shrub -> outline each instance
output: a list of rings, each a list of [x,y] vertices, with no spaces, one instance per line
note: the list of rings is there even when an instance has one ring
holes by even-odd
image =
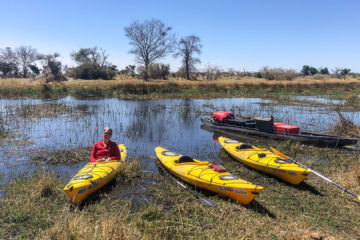
[[[316,68],[308,66],[309,65],[304,65],[301,71],[302,74],[306,76],[307,75],[314,75],[318,73],[318,70]]]
[[[296,76],[296,71],[291,69],[273,68],[263,67],[257,74],[257,76],[261,76],[266,79],[269,80],[291,80],[295,78]]]
[[[322,74],[315,74],[314,76],[313,74],[313,79],[318,80],[325,79],[325,76]]]
[[[156,64],[150,64],[149,67],[149,77],[153,79],[167,79],[167,76],[170,72],[170,65],[163,64],[159,64],[155,63]]]
[[[319,71],[321,74],[329,74],[329,72],[328,68],[320,68]]]
[[[0,60],[0,76],[4,78],[5,78],[9,76],[11,77],[12,76],[16,76],[16,72],[17,70],[16,65],[12,63],[2,62]]]
[[[205,71],[206,80],[214,80],[218,79],[221,75],[221,68],[215,65],[214,66],[208,65],[205,70],[206,72]]]
[[[261,73],[262,72],[255,72],[254,75],[255,78],[263,78],[263,77]]]
[[[182,78],[186,78],[186,72],[184,68],[182,67],[180,67],[177,72],[176,75],[176,77]]]
[[[168,75],[170,74],[170,65],[168,64],[163,64],[153,63],[148,66],[148,77],[151,79],[161,79],[166,80]],[[138,71],[142,79],[143,78],[145,77],[145,69],[142,65],[141,67],[138,67],[137,71]]]
[[[360,136],[360,127],[350,120],[344,117],[341,112],[337,111],[338,115],[339,115],[339,119],[335,124],[331,126],[330,133],[335,135],[342,136],[359,138]],[[347,99],[352,98],[352,96],[351,96]]]
[[[74,78],[81,79],[99,79],[110,80],[114,78],[116,74],[116,71],[108,67],[101,67],[100,65],[92,63],[86,63],[81,65],[70,70],[69,75],[70,76]]]

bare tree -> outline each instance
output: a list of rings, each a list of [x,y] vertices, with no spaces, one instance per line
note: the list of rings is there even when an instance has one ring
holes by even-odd
[[[0,49],[0,61],[9,62],[9,63],[11,62],[15,63],[19,61],[18,60],[16,54],[10,47],[6,47],[4,50]]]
[[[24,78],[26,77],[29,65],[38,60],[38,55],[37,50],[33,48],[30,46],[21,46],[17,48],[16,49],[16,54],[22,67],[23,72],[23,76]]]
[[[196,53],[201,55],[201,49],[202,47],[200,38],[194,35],[191,35],[184,38],[181,38],[179,42],[176,45],[177,52],[175,53],[174,57],[182,56],[183,60],[182,59],[184,69],[186,74],[186,79],[190,80],[190,73],[196,70],[195,65],[196,64],[201,62],[199,58],[195,58],[193,55]]]
[[[219,78],[221,74],[222,70],[221,67],[220,67],[216,65],[208,65],[205,70],[206,72],[205,71],[206,76],[206,80],[215,80]]]
[[[107,60],[109,56],[109,54],[106,54],[106,50],[105,50],[101,48],[100,47],[101,54],[101,58],[100,56],[101,61],[101,65],[100,63],[101,67],[103,67],[109,65],[109,62],[108,64]]]
[[[0,49],[0,61],[4,67],[5,65],[7,69],[8,67],[8,72],[11,72],[11,75],[17,77],[18,77],[19,71],[19,60],[15,51],[14,51],[9,47],[7,47],[3,50]],[[7,74],[6,72],[5,76]]]
[[[124,28],[127,37],[128,37],[130,41],[129,43],[134,47],[128,52],[135,55],[138,62],[144,65],[144,80],[148,80],[149,75],[148,70],[149,64],[156,60],[164,57],[172,51],[175,43],[175,36],[171,32],[171,27],[166,27],[162,21],[153,19],[152,20],[141,23],[137,21],[131,23],[130,26]]]

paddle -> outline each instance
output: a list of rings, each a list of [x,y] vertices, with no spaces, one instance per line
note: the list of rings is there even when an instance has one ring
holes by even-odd
[[[159,165],[159,168],[169,177],[179,185],[188,191],[193,195],[204,205],[210,207],[216,207],[217,205],[216,203],[209,199],[203,198],[199,195],[191,190],[185,185],[169,174],[163,167]]]
[[[298,165],[309,170],[313,173],[319,177],[332,184],[346,192],[354,196],[360,200],[360,196],[343,187],[329,179],[317,172],[313,170],[308,168],[304,165],[300,163],[295,160],[290,158],[282,153],[271,147],[270,148],[274,153],[282,158],[291,160],[292,161]]]

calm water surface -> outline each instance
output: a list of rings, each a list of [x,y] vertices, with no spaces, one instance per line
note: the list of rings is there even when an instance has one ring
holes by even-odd
[[[0,160],[0,175],[3,179],[27,171],[32,171],[35,167],[28,163],[30,156],[40,149],[57,150],[91,146],[97,141],[101,140],[102,129],[106,126],[113,128],[113,140],[119,143],[124,143],[128,148],[128,157],[143,157],[145,169],[155,169],[154,150],[155,146],[161,146],[177,152],[203,160],[217,161],[220,146],[213,141],[214,133],[201,128],[200,118],[210,116],[215,110],[225,110],[233,112],[237,115],[257,116],[268,117],[273,115],[276,120],[300,126],[304,130],[311,130],[319,132],[326,132],[331,124],[339,119],[333,106],[316,107],[299,105],[287,105],[269,100],[254,98],[234,98],[202,100],[201,99],[191,100],[178,99],[174,100],[137,100],[131,101],[115,99],[87,100],[78,100],[69,97],[58,100],[40,100],[36,99],[16,100],[0,100],[0,114],[7,127],[11,129],[16,136],[16,141],[1,141]],[[83,163],[70,165],[42,166],[54,170],[63,178],[68,178],[77,172],[88,159],[84,159]],[[360,124],[359,112],[344,112],[345,116],[356,123]],[[35,108],[40,114],[33,114]]]

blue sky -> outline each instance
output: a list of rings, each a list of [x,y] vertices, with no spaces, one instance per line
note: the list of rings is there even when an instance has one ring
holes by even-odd
[[[216,1],[207,0],[155,1],[134,1],[61,0],[57,1],[33,0],[0,0],[0,48],[30,45],[43,53],[60,53],[63,63],[74,66],[69,53],[80,48],[98,46],[106,50],[110,55],[110,61],[121,69],[130,64],[135,64],[134,56],[128,53],[130,46],[123,29],[135,20],[144,21],[154,18],[163,21],[166,25],[171,26],[178,37],[182,37],[194,34],[200,37],[203,45],[203,52],[200,56],[202,63],[197,67],[201,69],[216,65],[225,70],[232,68],[237,70],[258,71],[262,66],[289,68],[300,70],[304,64],[317,67],[328,67],[330,71],[339,68],[350,68],[354,72],[360,72],[360,1],[321,0],[313,1],[228,0]],[[181,60],[170,56],[159,61],[171,64],[171,71],[176,71],[181,64]]]

